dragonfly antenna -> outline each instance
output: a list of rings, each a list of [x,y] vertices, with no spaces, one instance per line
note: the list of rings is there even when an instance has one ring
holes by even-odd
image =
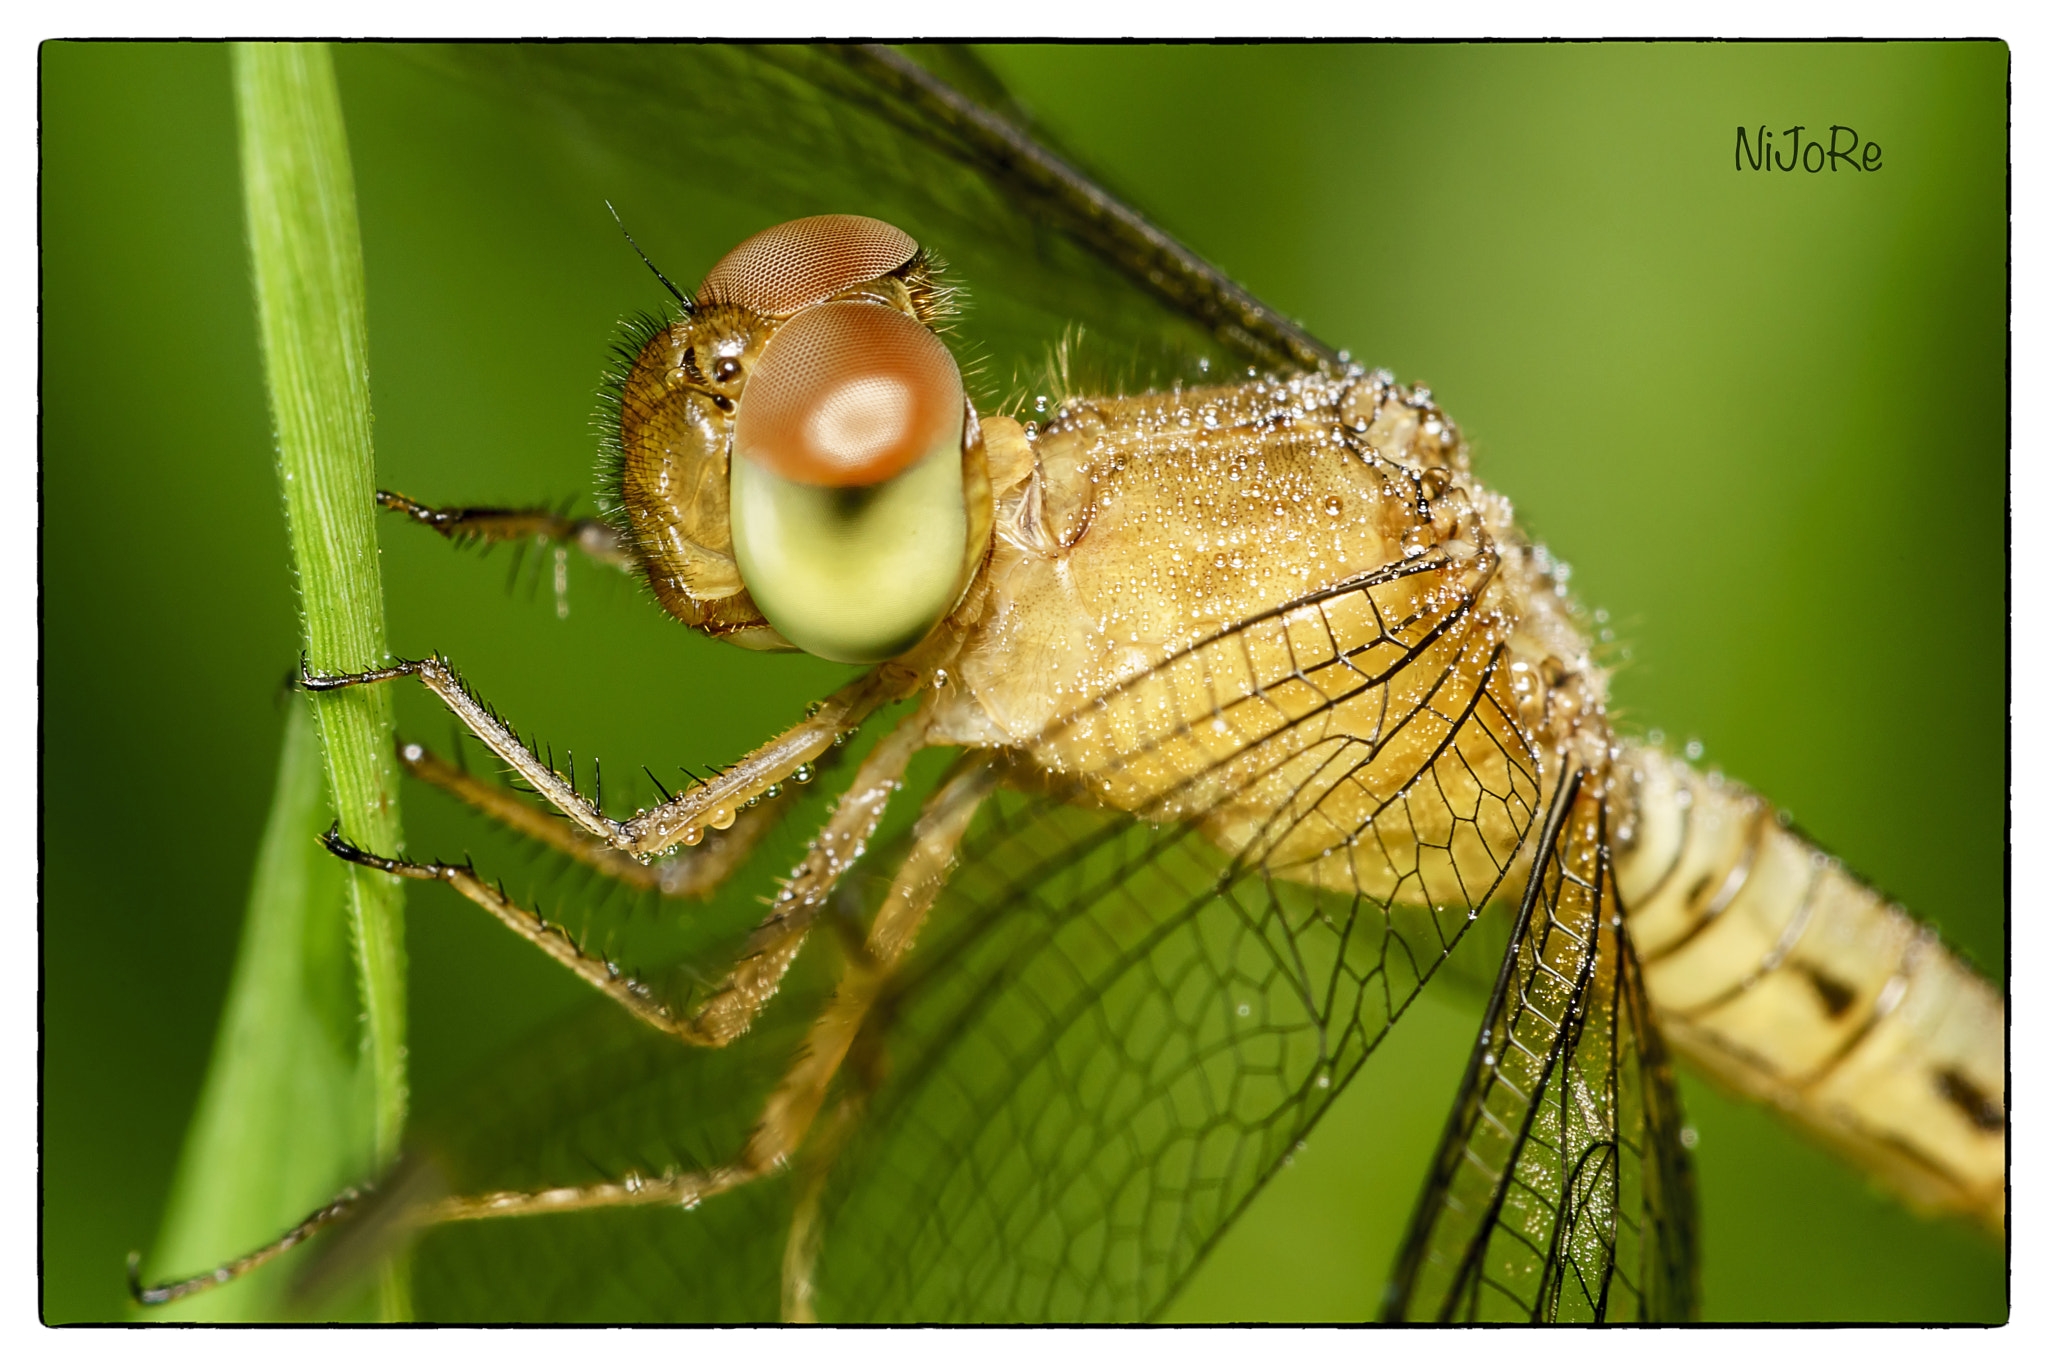
[[[693,304],[658,268],[638,245],[609,200],[604,201],[629,244],[647,267],[661,283],[681,304],[686,314],[693,310]]]

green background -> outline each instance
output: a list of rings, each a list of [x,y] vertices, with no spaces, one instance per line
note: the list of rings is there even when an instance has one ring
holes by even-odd
[[[1704,742],[1706,757],[1789,808],[1804,827],[1998,976],[2005,951],[2006,48],[1983,44],[1007,49],[990,56],[1035,116],[1163,224],[1318,334],[1433,389],[1478,445],[1479,470],[1574,570],[1574,590],[1610,615],[1621,725]],[[278,688],[298,649],[247,281],[225,51],[213,46],[43,48],[43,1310],[50,1322],[121,1317],[120,1259],[152,1240],[223,992],[284,723]],[[380,481],[431,501],[548,501],[589,490],[593,383],[616,318],[659,299],[604,213],[604,197],[637,203],[636,235],[682,281],[766,219],[732,186],[660,183],[571,124],[464,89],[377,48],[336,53],[363,211]],[[386,521],[384,566],[395,650],[449,652],[521,726],[633,764],[730,760],[844,675],[810,659],[743,655],[667,623],[628,583],[576,566],[566,620],[543,590],[507,592],[505,559],[476,560]],[[1749,1107],[1685,1079],[1703,1205],[1706,1313],[1715,1319],[2003,1319],[2004,1252],[1972,1229],[1916,1219]],[[1176,1318],[1369,1317],[1472,1036],[1475,1007],[1432,992],[1172,1308]],[[570,982],[456,900],[426,892],[410,912],[414,1089],[423,1104],[577,996]],[[1878,174],[1734,172],[1733,127],[1846,124],[1885,147]],[[409,846],[459,838],[441,803],[409,800]],[[408,693],[400,717],[431,737],[446,727]]]

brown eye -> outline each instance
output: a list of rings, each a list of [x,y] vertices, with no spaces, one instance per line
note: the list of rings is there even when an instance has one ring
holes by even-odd
[[[842,488],[868,486],[887,480],[938,448],[957,443],[965,395],[956,364],[942,343],[928,330],[904,314],[878,304],[850,301],[818,305],[788,322],[765,347],[748,384],[734,432],[735,453],[777,475],[798,483]]]
[[[729,383],[741,373],[742,367],[737,360],[727,357],[719,360],[714,367],[714,378],[721,383]]]
[[[696,296],[699,302],[724,301],[736,303],[771,316],[789,316],[857,284],[884,276],[912,260],[919,248],[911,236],[880,220],[854,215],[825,215],[789,221],[754,235],[728,253],[706,275]]]

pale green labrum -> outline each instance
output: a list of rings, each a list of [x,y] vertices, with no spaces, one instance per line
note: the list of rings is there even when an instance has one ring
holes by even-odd
[[[733,457],[730,506],[733,543],[743,581],[770,623],[793,644],[821,658],[846,663],[878,662],[895,656],[921,639],[952,605],[959,591],[967,538],[967,515],[959,449],[961,430],[955,426],[949,438],[899,475],[869,487],[829,487],[788,480],[739,455]]]

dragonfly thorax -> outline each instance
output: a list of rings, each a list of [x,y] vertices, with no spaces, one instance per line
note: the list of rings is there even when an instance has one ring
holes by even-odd
[[[1567,607],[1500,499],[1473,481],[1459,434],[1425,394],[1399,388],[1386,376],[1350,374],[1067,402],[1046,426],[1029,433],[994,418],[987,425],[991,453],[1023,445],[1029,456],[996,478],[996,541],[979,591],[964,608],[956,675],[937,733],[958,743],[1019,749],[1044,773],[1081,778],[1098,800],[1157,822],[1195,820],[1214,842],[1306,880],[1384,896],[1438,897],[1456,860],[1511,849],[1542,800],[1537,779],[1564,749],[1604,749],[1604,682]],[[1368,812],[1433,768],[1446,798],[1409,830],[1360,841]]]

